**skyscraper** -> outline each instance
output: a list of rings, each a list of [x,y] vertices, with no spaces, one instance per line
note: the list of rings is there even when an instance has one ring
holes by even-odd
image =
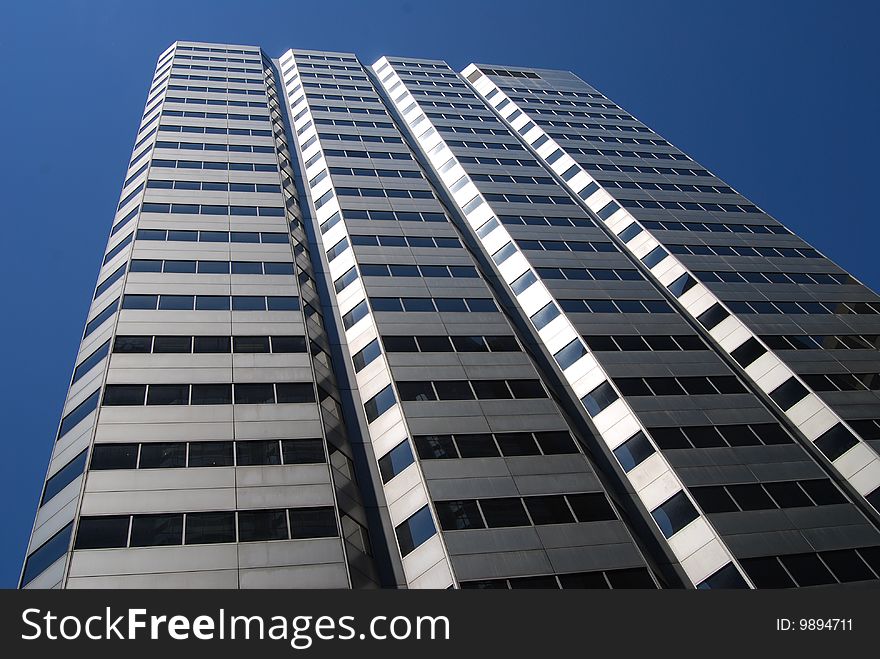
[[[354,54],[291,50],[273,62],[256,47],[176,42],[158,60],[95,290],[22,574],[22,587],[773,588],[858,583],[880,580],[880,362],[877,358],[880,298],[718,178],[570,72],[471,64],[459,74],[441,61],[387,58],[365,67]]]

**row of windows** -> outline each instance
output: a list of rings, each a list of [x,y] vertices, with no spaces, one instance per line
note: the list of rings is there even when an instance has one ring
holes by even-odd
[[[343,84],[325,83],[316,83],[302,82],[302,88],[307,89],[325,89],[345,91],[354,91],[373,92],[372,88],[368,86]]]
[[[242,58],[224,57],[200,55],[185,55],[175,51],[174,60],[208,61],[219,62],[248,63],[261,63],[261,59],[249,58]],[[187,49],[185,47],[177,48],[178,51]]]
[[[164,141],[160,140],[155,143],[155,148],[171,149],[190,150],[218,151],[225,152],[262,153],[274,153],[276,149],[272,146],[233,144],[197,143]]]
[[[315,403],[314,384],[307,382],[285,382],[276,384],[270,383],[261,383],[171,384],[106,384],[102,405],[107,406],[178,405],[252,404],[299,403]]]
[[[335,511],[331,506],[307,508],[279,509],[218,512],[171,513],[126,516],[89,516],[80,518],[74,549],[91,549],[243,542],[333,537],[338,535]]]
[[[509,135],[509,131],[505,128],[500,128],[496,129],[490,128],[478,128],[455,126],[447,126],[441,125],[437,127],[438,132],[448,134],[465,134],[488,135],[494,135],[505,136]]]
[[[221,311],[299,311],[299,298],[294,296],[255,296],[235,295],[231,296],[209,295],[180,295],[164,294],[160,295],[138,294],[126,294],[123,298],[122,309],[151,310],[171,310],[200,311],[204,310]]]
[[[713,222],[703,223],[697,222],[660,221],[652,220],[641,220],[641,225],[650,230],[688,231],[697,232],[770,234],[789,235],[790,231],[780,225],[744,224]]]
[[[619,335],[613,336],[592,335],[583,337],[591,351],[680,351],[707,350],[708,346],[696,335],[675,335],[671,336],[659,335]]]
[[[107,444],[95,444],[89,470],[101,470],[239,466],[253,466],[303,464],[314,464],[326,462],[323,439],[300,439],[282,440],[178,442]]]
[[[829,479],[754,483],[696,487],[688,488],[705,513],[718,513],[818,506],[847,503],[846,499]]]
[[[411,277],[456,278],[479,278],[475,266],[461,265],[428,265],[388,264],[360,264],[360,271],[363,276],[386,277]]]
[[[509,578],[463,581],[459,585],[463,589],[653,589],[657,586],[646,568],[628,568],[611,570]]]
[[[266,163],[226,162],[197,161],[183,160],[152,159],[152,166],[162,168],[199,169],[225,171],[240,171],[269,172],[278,173],[277,165]]]
[[[357,176],[414,179],[423,179],[421,172],[414,170],[400,170],[374,169],[339,167],[329,167],[330,174],[344,176]]]
[[[535,268],[539,276],[544,279],[590,280],[603,281],[643,281],[642,275],[635,269],[583,268]]]
[[[205,134],[222,134],[248,136],[268,137],[272,137],[272,131],[263,129],[232,128],[205,126],[197,126],[166,124],[160,124],[159,131],[184,133]]]
[[[209,191],[252,192],[269,193],[281,193],[280,185],[272,184],[237,182],[192,181],[152,179],[147,182],[147,188],[152,189],[200,190]]]
[[[557,251],[590,252],[613,253],[619,251],[613,243],[605,241],[573,241],[551,240],[539,240],[517,239],[516,242],[519,247],[524,250],[543,251]]]
[[[559,305],[564,311],[574,313],[673,313],[672,308],[663,300],[639,300],[579,299],[559,299]]]
[[[684,154],[675,152],[642,151],[614,149],[578,149],[578,152],[583,154],[610,157],[621,157],[643,159],[656,159],[680,161],[690,161],[691,159]],[[674,190],[674,187],[666,187],[658,188],[649,183],[645,184],[628,181],[608,181],[610,187],[617,187],[633,189],[645,189],[649,190],[664,189]],[[555,138],[595,141],[591,136],[572,135],[556,133],[550,133]],[[727,186],[716,186],[715,190],[710,188],[707,192],[719,192],[731,194],[735,194],[734,190]]]
[[[856,549],[848,549],[809,553],[741,559],[740,563],[757,588],[782,588],[803,587],[868,580],[873,580],[880,576],[880,547],[863,547]]]
[[[509,167],[527,167],[536,168],[540,166],[533,160],[524,160],[513,158],[508,158],[476,156],[463,156],[457,156],[458,161],[463,164],[499,165]]]
[[[354,234],[350,236],[352,246],[372,246],[395,247],[408,246],[414,248],[458,248],[462,245],[457,237],[425,236],[381,235],[374,235]]]
[[[196,336],[163,335],[149,336],[119,335],[115,337],[113,352],[127,354],[162,353],[193,353],[197,354],[238,353],[306,353],[306,341],[304,336]]]
[[[806,302],[771,302],[764,300],[749,301],[736,300],[724,302],[734,313],[747,314],[772,314],[795,315],[810,314],[814,315],[829,314],[845,315],[850,314],[875,314],[880,313],[880,302],[869,303],[865,302],[818,302],[814,301]]]
[[[639,166],[604,164],[584,162],[580,165],[587,171],[612,171],[651,174],[670,175],[700,177],[712,177],[712,174],[705,170],[699,169],[676,167],[677,168],[663,167]],[[578,149],[568,148],[567,151],[571,152],[588,151],[585,149]],[[759,210],[749,212],[761,212]]]
[[[323,142],[330,141],[346,141],[353,142],[376,143],[403,144],[402,138],[393,136],[357,135],[352,134],[330,133],[323,133],[319,132],[318,136]],[[303,145],[304,150],[308,143]]]
[[[611,144],[615,143],[633,145],[649,145],[670,147],[671,146],[667,141],[660,139],[636,138],[619,136],[599,135],[578,135],[576,139],[592,142],[607,143]],[[552,126],[578,128],[583,128],[583,124],[578,122],[554,121],[549,121],[543,120],[538,122],[541,126]],[[556,138],[571,139],[570,135],[553,131],[546,131],[550,136]],[[676,160],[691,160],[684,154],[676,154]]]
[[[230,94],[262,96],[266,93],[264,90],[243,89],[224,87],[214,87],[194,85],[169,84],[167,90],[226,94]]]
[[[445,215],[441,212],[409,211],[372,210],[358,209],[343,209],[346,219],[353,220],[392,221],[397,221],[446,222],[448,221]],[[326,227],[329,220],[321,226]]]
[[[498,310],[493,298],[446,298],[412,297],[403,298],[391,297],[370,297],[370,303],[374,311],[381,312],[398,312],[402,311],[411,312],[494,312]]]
[[[735,376],[694,376],[688,377],[681,376],[677,377],[629,377],[615,378],[614,381],[623,396],[645,396],[734,394],[747,393],[745,388]]]
[[[178,45],[175,51],[200,52],[209,52],[235,54],[249,55],[259,55],[258,51],[250,50],[236,49],[213,47],[202,47],[182,45]]]
[[[336,193],[340,196],[346,196],[370,198],[400,198],[423,199],[434,199],[433,193],[429,190],[420,190],[416,189],[412,190],[375,188],[366,188],[336,187]]]
[[[744,256],[748,257],[757,256],[774,258],[778,257],[787,258],[822,258],[821,254],[814,249],[810,248],[747,246],[710,245],[700,244],[694,245],[672,244],[665,244],[666,248],[673,254],[688,254],[700,256],[706,255],[725,256]]]
[[[856,280],[847,274],[772,272],[722,271],[695,271],[694,273],[701,281],[723,283],[746,283],[803,284],[842,285],[857,284]]]
[[[494,149],[512,151],[522,151],[525,149],[517,144],[504,142],[486,142],[455,140],[445,140],[448,147],[457,147],[471,149]]]
[[[131,259],[129,272],[152,272],[175,273],[269,275],[294,275],[294,263],[249,261],[185,260]]]
[[[574,205],[574,202],[568,197],[545,195],[530,194],[528,195],[512,193],[485,193],[484,196],[487,201],[492,202],[520,203],[525,204],[548,204],[568,206]]]
[[[457,335],[451,336],[439,335],[397,336],[391,335],[382,338],[386,351],[390,353],[399,352],[518,352],[522,350],[515,337],[511,335]]]
[[[722,204],[702,202],[700,203],[692,202],[658,201],[643,199],[638,200],[621,198],[620,202],[623,207],[630,208],[679,210],[717,212],[740,213],[746,212],[755,213],[761,213],[759,208],[750,204]]]
[[[434,502],[441,528],[446,531],[458,530],[512,527],[616,520],[617,516],[603,493],[580,493],[576,494],[538,496],[456,500]]]
[[[525,379],[513,379],[509,380],[459,380],[425,381],[400,381],[396,383],[402,401],[488,400],[509,399],[525,399],[546,398],[547,395],[539,380]]]
[[[551,102],[555,99],[549,97],[582,98],[606,99],[603,95],[597,92],[589,92],[559,91],[551,89],[540,89],[518,88],[513,86],[503,85],[502,88],[506,90],[511,98],[522,101],[537,100]],[[510,94],[525,94],[528,96],[515,97]]]
[[[368,79],[362,75],[354,75],[335,72],[331,74],[315,73],[302,70],[298,75],[303,79],[345,80],[368,83]],[[297,78],[293,75],[293,79]],[[359,87],[356,89],[363,89]]]
[[[389,122],[377,121],[366,121],[352,120],[315,118],[314,123],[317,125],[331,125],[349,127],[375,128],[382,129],[392,129],[394,125]]]
[[[507,215],[499,215],[498,217],[502,224],[509,225],[546,226],[562,226],[566,227],[571,226],[583,228],[588,227],[594,227],[595,223],[590,218],[550,217]]]
[[[807,350],[820,349],[824,350],[847,349],[870,349],[877,350],[880,346],[880,335],[765,335],[760,338],[773,350]]]
[[[815,391],[825,392],[834,391],[848,391],[871,390],[876,391],[880,390],[880,373],[834,373],[832,374],[800,374],[803,381]]]
[[[262,70],[258,68],[248,67],[238,67],[220,66],[193,64],[187,64],[176,62],[174,62],[174,70],[188,70],[211,71],[241,73],[262,73]]]
[[[379,101],[373,96],[365,96],[349,94],[338,94],[322,93],[309,90],[306,95],[310,102],[315,99],[329,101],[337,101],[350,103],[353,102],[378,103]],[[290,103],[291,107],[295,107],[304,97],[301,96]],[[291,93],[295,93],[298,89],[294,89]]]
[[[238,101],[222,99],[209,99],[190,97],[176,97],[167,96],[165,100],[170,103],[232,107],[239,107],[266,108],[266,102],[248,101]],[[264,119],[267,117],[261,117]]]
[[[430,435],[418,435],[413,438],[420,459],[457,459],[495,457],[506,457],[573,454],[579,452],[568,431],[550,431],[546,432],[465,433]]]
[[[387,112],[383,109],[351,107],[343,105],[320,105],[314,104],[310,106],[312,113],[322,112],[371,115],[378,115],[387,116]]]
[[[203,119],[212,119],[238,121],[253,121],[266,123],[269,118],[267,115],[257,114],[224,113],[197,111],[186,111],[163,108],[161,116],[166,117],[192,118]]]
[[[726,186],[716,185],[697,185],[680,183],[676,184],[670,183],[638,182],[629,180],[601,180],[597,179],[597,182],[606,188],[635,189],[669,191],[677,191],[691,193],[722,194],[737,194],[733,189]],[[691,207],[690,210],[699,210],[699,208]]]
[[[626,132],[631,133],[651,133],[650,129],[643,126],[635,126],[627,124],[615,125],[617,124],[606,124],[581,122],[566,122],[566,125],[594,130]],[[590,117],[589,113],[580,111],[546,110],[533,108],[528,111],[533,114],[576,117]],[[543,126],[552,126],[560,123],[544,119],[536,120],[537,124]],[[569,151],[577,151],[573,148],[568,148]]]
[[[136,235],[136,240],[167,241],[240,243],[289,244],[289,239],[288,233],[274,232],[241,232],[192,230],[138,229]]]
[[[264,207],[231,205],[177,203],[155,203],[149,202],[142,205],[142,212],[160,213],[165,214],[172,213],[214,215],[224,215],[260,217],[285,217],[285,211],[284,207]]]
[[[324,156],[328,157],[338,157],[364,159],[399,160],[413,160],[411,154],[404,152],[370,151],[330,149],[324,149]],[[321,155],[320,152],[310,158],[306,163],[307,168],[319,160]]]
[[[501,124],[495,117],[487,112],[484,114],[463,114],[453,113],[431,112],[426,111],[425,114],[428,118],[436,120],[476,121],[500,126]],[[472,106],[464,106],[457,104],[444,104],[448,106],[463,107],[469,108]]]
[[[192,74],[186,74],[174,73],[170,75],[170,79],[206,81],[215,82],[221,82],[245,84],[263,84],[262,78],[256,77],[236,77]]]
[[[757,424],[709,425],[674,427],[653,427],[648,430],[659,448],[665,450],[699,448],[715,448],[768,445],[791,444],[792,440],[782,427],[773,423]]]

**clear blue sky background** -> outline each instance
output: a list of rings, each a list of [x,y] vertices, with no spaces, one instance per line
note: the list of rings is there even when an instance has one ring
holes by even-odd
[[[96,274],[157,55],[176,39],[260,45],[273,58],[292,47],[356,52],[367,65],[383,54],[444,59],[459,70],[471,61],[571,69],[750,198],[873,288],[880,288],[880,260],[876,247],[880,234],[870,199],[877,191],[878,116],[878,6],[877,2],[665,1],[452,0],[297,2],[244,1],[52,2],[4,2],[0,11],[0,178],[3,257],[0,261],[4,317],[0,330],[4,459],[0,463],[0,587],[15,585]]]

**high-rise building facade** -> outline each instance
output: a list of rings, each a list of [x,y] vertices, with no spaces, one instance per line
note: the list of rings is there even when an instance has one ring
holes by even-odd
[[[291,50],[273,62],[258,47],[176,42],[158,60],[85,327],[22,573],[21,587],[414,588],[774,588],[862,584],[880,581],[880,297],[599,92],[568,72],[471,64],[459,74],[442,61],[387,57],[365,66],[353,54]]]

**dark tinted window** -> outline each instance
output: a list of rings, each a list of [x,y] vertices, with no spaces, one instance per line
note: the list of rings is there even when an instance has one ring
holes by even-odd
[[[153,353],[191,353],[191,337],[187,336],[158,336],[154,337]]]
[[[239,353],[268,353],[270,350],[269,336],[234,336],[233,343],[234,352]]]
[[[129,524],[129,516],[123,516],[81,517],[75,543],[75,549],[106,548],[118,548],[127,546]]]
[[[275,353],[301,353],[306,351],[305,341],[305,337],[301,336],[272,336],[271,341],[272,351]]]
[[[436,508],[441,528],[447,530],[481,529],[486,528],[475,500],[455,500],[451,501],[436,502]]]
[[[496,435],[496,439],[501,451],[504,456],[516,456],[539,455],[540,452],[535,441],[530,433],[522,433],[513,432],[509,433],[500,433]]]
[[[455,442],[458,447],[459,454],[463,458],[488,457],[495,457],[499,456],[497,447],[490,434],[472,433],[459,435],[455,436]]]
[[[292,539],[298,539],[328,537],[334,537],[338,535],[338,531],[335,510],[331,507],[316,507],[314,508],[302,508],[289,510]]]
[[[404,440],[379,460],[378,463],[383,483],[386,483],[415,461],[408,441]]]
[[[106,385],[104,393],[103,405],[107,406],[128,405],[144,405],[146,390],[146,385]]]
[[[201,513],[187,513],[186,518],[186,525],[185,538],[186,544],[218,543],[235,542],[236,538],[235,525],[235,512],[203,512]]]
[[[237,466],[261,465],[277,465],[281,463],[279,444],[278,440],[254,440],[250,441],[236,441]]]
[[[240,404],[267,404],[276,402],[275,401],[273,384],[236,384],[234,388],[235,399],[235,403]]]
[[[290,383],[279,383],[276,385],[277,399],[278,403],[304,403],[315,402],[315,392],[312,383],[306,382],[294,382]]]
[[[165,385],[153,384],[149,386],[147,394],[147,405],[187,405],[189,402],[189,385]]]
[[[666,538],[670,537],[698,517],[697,511],[684,493],[680,491],[658,507],[651,513]]]
[[[170,443],[166,442],[160,443],[146,443],[141,445],[139,465],[139,468],[177,468],[186,466],[186,444],[182,442]]]
[[[297,439],[293,440],[282,440],[282,446],[283,460],[284,464],[307,464],[322,463],[326,461],[323,440],[319,439]]]
[[[417,547],[434,535],[436,531],[431,514],[426,505],[405,521],[396,527],[395,530],[402,556],[406,556]]]
[[[132,521],[130,546],[134,547],[145,546],[174,545],[182,544],[183,524],[183,514],[158,514],[156,515],[135,515]]]
[[[138,454],[138,444],[94,444],[90,467],[91,470],[123,469],[133,469],[136,467]]]
[[[434,459],[457,458],[459,457],[451,435],[424,435],[414,437],[414,441],[419,457],[423,459]]]
[[[230,353],[230,337],[226,336],[194,336],[193,353]]]
[[[585,493],[583,494],[570,494],[566,496],[579,522],[587,522],[611,520],[618,519],[606,496],[601,493]]]
[[[114,353],[150,353],[152,344],[152,336],[116,336],[114,344]]]
[[[572,523],[576,521],[563,496],[533,496],[525,498],[525,504],[532,519],[534,524],[549,524]]]
[[[537,441],[543,453],[547,455],[577,453],[578,451],[570,435],[567,431],[552,431],[548,432],[538,432],[534,434]]]
[[[479,502],[482,509],[488,527],[492,528],[501,527],[524,526],[530,524],[521,500],[518,498],[510,497],[512,498],[502,498],[484,499]]]
[[[232,404],[232,384],[193,384],[191,394],[191,404],[196,405],[221,404]]]
[[[189,467],[202,467],[231,466],[234,464],[233,455],[233,442],[229,441],[210,441],[206,442],[191,442],[189,445]]]
[[[287,519],[286,510],[250,510],[238,512],[239,536],[239,542],[278,540],[288,539]]]

